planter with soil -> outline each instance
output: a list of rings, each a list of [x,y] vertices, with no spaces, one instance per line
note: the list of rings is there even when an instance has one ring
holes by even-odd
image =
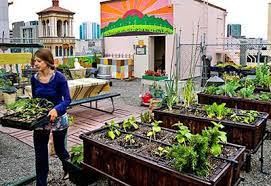
[[[267,101],[263,101],[250,99],[246,99],[238,97],[232,97],[217,95],[211,95],[203,93],[198,93],[198,102],[201,104],[211,104],[215,102],[219,104],[224,103],[226,103],[226,106],[232,108],[242,109],[247,110],[254,110],[260,112],[265,112],[269,114],[269,119],[271,116],[270,117],[271,111],[271,102]]]
[[[172,165],[172,159],[168,159],[162,156],[158,156],[153,153],[155,149],[171,147],[171,143],[176,143],[174,140],[177,133],[172,130],[161,128],[161,131],[164,131],[164,135],[157,135],[155,140],[146,137],[146,131],[151,130],[152,126],[137,123],[139,127],[139,130],[126,132],[120,128],[121,134],[113,140],[108,138],[108,128],[99,129],[79,136],[83,139],[84,149],[84,154],[83,169],[97,172],[119,183],[129,185],[181,185],[233,185],[239,180],[240,172],[239,167],[244,155],[244,147],[236,145],[228,144],[223,145],[222,153],[217,157],[212,156],[208,159],[211,166],[207,175],[203,176],[195,175],[194,171],[186,173],[177,171]],[[130,142],[127,136],[131,137],[135,140]],[[237,162],[238,166],[235,166]]]
[[[181,122],[189,128],[193,134],[197,134],[202,132],[206,127],[213,126],[212,122],[219,122],[225,127],[221,130],[226,131],[227,135],[228,142],[245,146],[247,150],[257,151],[260,145],[266,130],[266,125],[268,114],[266,113],[259,113],[259,116],[256,117],[254,122],[248,124],[240,122],[234,122],[231,118],[227,118],[220,120],[213,118],[209,118],[205,111],[203,110],[201,106],[190,109],[185,108],[180,106],[181,107],[175,107],[171,112],[164,108],[157,109],[153,111],[155,120],[163,122],[161,126],[167,128],[174,129],[172,125]],[[232,110],[237,113],[236,115],[241,111],[234,109]],[[238,114],[241,116],[242,114]]]

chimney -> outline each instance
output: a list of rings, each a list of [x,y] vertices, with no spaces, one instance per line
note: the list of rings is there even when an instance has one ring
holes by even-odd
[[[53,7],[59,7],[59,0],[52,0]]]

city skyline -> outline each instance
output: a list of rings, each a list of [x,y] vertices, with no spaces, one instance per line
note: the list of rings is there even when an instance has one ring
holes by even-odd
[[[227,18],[227,24],[242,24],[242,34],[248,37],[261,37],[265,39],[267,38],[267,19],[268,3],[271,0],[250,0],[249,2],[246,0],[226,0],[209,0],[209,2],[226,9],[228,13]],[[79,29],[81,22],[95,22],[100,23],[100,0],[76,0],[76,7],[73,0],[60,0],[60,6],[76,13],[74,17],[74,37],[79,38]],[[42,10],[51,6],[51,0],[41,0],[37,1],[33,0],[13,0],[14,4],[9,8],[9,21],[11,26],[12,22],[21,21],[27,21],[38,20],[38,17],[36,13]],[[244,7],[241,14],[240,7]],[[33,6],[25,6],[30,4]],[[257,16],[254,14],[257,13]]]

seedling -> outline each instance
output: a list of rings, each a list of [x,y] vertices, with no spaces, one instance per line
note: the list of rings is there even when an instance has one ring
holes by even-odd
[[[214,117],[220,120],[224,118],[226,116],[232,113],[232,110],[230,108],[226,108],[225,105],[227,104],[223,103],[219,105],[216,102],[211,105],[205,105],[204,109],[206,112],[209,118],[214,118]]]
[[[154,119],[153,118],[150,112],[148,111],[145,112],[140,114],[140,118],[142,123],[152,123],[150,122]]]
[[[137,125],[136,120],[134,116],[132,116],[126,120],[124,120],[122,126],[125,132],[126,131],[128,130],[126,129],[130,129],[134,128],[135,130],[139,128],[138,123]]]
[[[121,135],[121,131],[120,133],[119,128],[120,128],[118,124],[116,124],[114,120],[110,120],[112,121],[110,122],[107,134],[107,136],[113,140],[117,137],[115,136],[119,136]]]
[[[151,140],[152,136],[155,141],[156,139],[156,133],[159,133],[161,131],[161,127],[158,125],[163,122],[162,121],[155,121],[151,124],[153,124],[152,129],[152,130],[147,133],[147,136],[150,137],[150,141]]]
[[[157,149],[153,150],[154,155],[158,156],[159,157],[166,157],[167,156],[169,152],[168,148],[164,148],[159,146]]]
[[[183,142],[186,146],[186,141],[189,141],[191,139],[192,133],[191,135],[190,131],[187,126],[185,126],[181,123],[179,121],[179,123],[172,125],[175,126],[176,126],[180,129],[177,131],[176,140],[177,140],[179,144],[183,144]]]
[[[127,134],[124,139],[127,144],[132,145],[136,143],[136,142],[133,135],[131,134]]]

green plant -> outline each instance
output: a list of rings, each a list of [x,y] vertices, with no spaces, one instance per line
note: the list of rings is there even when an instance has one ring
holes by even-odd
[[[164,96],[164,92],[161,86],[159,85],[155,82],[149,87],[150,94],[151,92],[152,97],[157,98],[163,98]]]
[[[269,101],[271,98],[271,93],[269,92],[261,92],[259,96],[259,99],[263,101]]]
[[[153,139],[157,140],[156,139],[156,133],[159,133],[161,131],[161,127],[158,125],[163,122],[162,121],[155,121],[152,123],[153,127],[152,125],[152,130],[147,133],[147,136],[150,137],[150,140],[153,136]]]
[[[119,130],[120,126],[116,123],[115,122],[114,120],[111,120],[110,124],[109,122],[109,127],[107,132],[107,136],[113,140],[117,137],[115,136],[120,136],[121,134],[121,132]]]
[[[183,89],[183,93],[184,105],[185,107],[189,107],[193,104],[195,103],[195,99],[196,97],[194,91],[194,84],[192,80],[192,78],[188,80],[187,81]]]
[[[166,94],[164,98],[163,102],[165,102],[167,106],[170,111],[172,110],[174,104],[178,103],[179,99],[178,94],[178,82],[176,78],[173,78],[173,80],[166,80],[165,82]]]
[[[147,111],[145,112],[140,114],[140,118],[142,123],[151,123],[153,119],[153,117],[151,113],[152,112]]]
[[[242,98],[254,98],[254,95],[253,95],[255,87],[252,85],[250,85],[250,86],[242,88],[243,89],[240,89],[239,93]]]
[[[206,105],[205,104],[204,109],[209,118],[213,118],[214,117],[220,120],[224,118],[226,116],[232,113],[232,109],[228,108],[225,107],[225,105],[227,104],[223,103],[219,105],[216,102],[211,105]]]
[[[257,66],[256,71],[256,73],[255,84],[261,87],[265,87],[269,88],[270,84],[271,84],[270,73],[270,68],[268,64],[266,63],[265,63],[262,65]]]
[[[168,155],[169,151],[168,149],[170,148],[166,147],[164,148],[159,146],[158,148],[152,151],[153,154],[159,157],[166,157]]]
[[[219,143],[223,142],[226,143],[227,141],[226,133],[222,131],[219,130],[224,128],[224,126],[219,123],[213,122],[212,120],[212,124],[215,126],[213,128],[209,127],[208,128],[208,129],[203,130],[202,135],[208,139],[208,145],[210,148],[210,153],[215,156],[217,156],[221,154],[222,150],[221,144]]]
[[[216,93],[219,89],[219,87],[213,86],[214,85],[206,87],[205,87],[203,91],[204,93],[212,95],[215,95]]]
[[[126,120],[127,119],[124,120],[122,126],[125,132],[126,130],[127,132],[127,128],[128,129],[134,128],[135,130],[139,128],[138,124],[136,122],[136,118],[133,116],[131,116],[131,117]]]
[[[241,112],[242,115],[243,113],[243,122],[248,124],[254,122],[259,115],[260,114],[256,111],[251,110],[247,111],[243,110],[239,112]]]
[[[233,74],[223,73],[222,78],[223,76],[223,80],[226,82],[233,81],[239,81],[240,80],[240,76]]]
[[[79,167],[81,167],[81,164],[83,160],[83,145],[81,144],[82,145],[72,147],[70,153],[71,151],[71,163]]]
[[[236,91],[239,87],[240,86],[239,81],[233,81],[229,82],[226,82],[225,85],[219,87],[219,88],[216,93],[216,94],[221,95],[221,94],[227,96],[232,97],[236,95]]]
[[[136,143],[135,139],[134,138],[133,134],[127,134],[124,138],[124,139],[127,144],[132,145]]]
[[[187,126],[185,126],[181,123],[179,121],[179,123],[172,125],[177,127],[180,129],[177,131],[176,140],[177,140],[179,144],[186,143],[187,140],[188,142],[191,138],[192,134],[191,135],[190,131]]]

